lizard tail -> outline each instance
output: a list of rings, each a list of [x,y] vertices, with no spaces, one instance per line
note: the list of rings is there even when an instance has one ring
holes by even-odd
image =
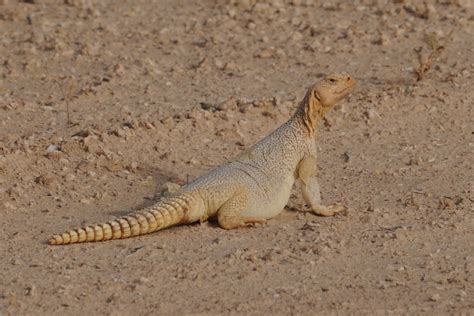
[[[184,221],[191,201],[189,196],[185,195],[181,195],[166,199],[151,206],[117,219],[105,223],[86,226],[81,228],[67,231],[61,234],[55,234],[47,241],[51,245],[57,245],[100,241],[120,239],[142,235],[154,232],[180,223]]]

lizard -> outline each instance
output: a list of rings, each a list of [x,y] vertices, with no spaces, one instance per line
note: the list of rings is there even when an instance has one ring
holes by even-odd
[[[304,201],[309,205],[309,211],[322,216],[332,216],[346,209],[340,202],[329,205],[321,204],[320,190],[317,177],[315,136],[318,123],[335,104],[350,94],[357,81],[347,74],[330,74],[310,87],[291,118],[263,139],[236,157],[180,188],[175,192],[160,199],[152,205],[116,219],[100,224],[91,225],[54,235],[47,241],[51,245],[68,244],[126,238],[151,233],[174,225],[204,222],[209,218],[216,218],[220,227],[224,229],[232,229],[257,224],[263,224],[280,213],[289,201],[291,191],[295,181],[299,180]]]

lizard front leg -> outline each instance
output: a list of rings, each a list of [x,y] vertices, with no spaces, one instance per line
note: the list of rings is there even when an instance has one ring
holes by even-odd
[[[239,215],[244,211],[248,204],[248,195],[245,189],[242,189],[237,191],[234,195],[219,208],[217,215],[218,221],[220,226],[225,229],[232,229],[241,227],[256,223],[262,224],[266,223],[266,219],[262,217],[243,216]]]
[[[342,205],[338,203],[326,206],[321,204],[320,190],[316,175],[316,160],[315,156],[311,155],[306,157],[302,159],[298,166],[298,176],[301,182],[302,186],[302,191],[303,197],[305,201],[311,208],[312,212],[318,215],[325,216],[333,216],[337,213],[345,210],[346,208]]]

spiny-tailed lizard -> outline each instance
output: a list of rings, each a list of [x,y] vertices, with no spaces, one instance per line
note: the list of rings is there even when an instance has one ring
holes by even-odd
[[[314,213],[323,216],[332,216],[346,208],[338,203],[326,206],[321,204],[319,185],[316,176],[316,146],[314,138],[316,127],[327,111],[352,91],[357,81],[347,74],[331,74],[310,87],[293,116],[285,123],[259,142],[232,160],[189,183],[171,195],[160,200],[151,206],[106,223],[88,226],[52,236],[49,240],[49,244],[54,245],[119,239],[151,233],[174,225],[205,221],[211,217],[216,217],[220,226],[225,229],[232,229],[255,223],[263,223],[282,212],[289,199],[291,190],[295,180],[300,179],[304,199]]]

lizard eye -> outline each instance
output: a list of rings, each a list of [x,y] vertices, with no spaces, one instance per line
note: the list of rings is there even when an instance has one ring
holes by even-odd
[[[328,80],[332,83],[335,83],[336,81],[336,79],[332,78],[331,78]]]

